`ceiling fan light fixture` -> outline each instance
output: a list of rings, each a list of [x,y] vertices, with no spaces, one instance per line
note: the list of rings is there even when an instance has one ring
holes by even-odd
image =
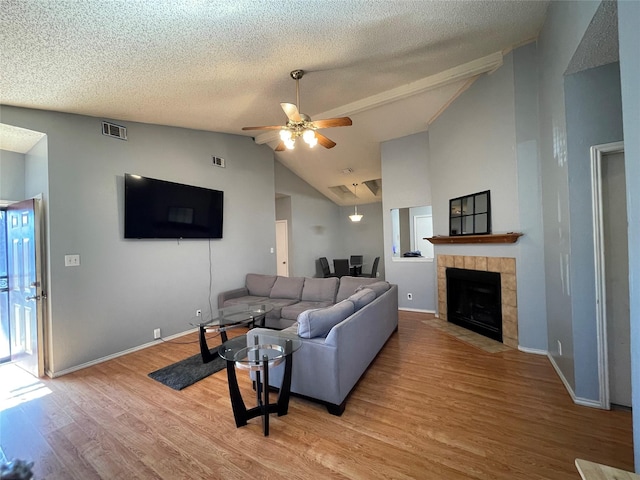
[[[290,130],[286,129],[282,129],[279,134],[282,141],[286,141],[291,139],[292,137],[292,133]]]
[[[290,150],[294,149],[295,145],[295,140],[291,138],[287,138],[289,139],[284,140],[285,147]]]
[[[310,129],[306,129],[303,134],[303,138],[306,143],[311,144],[315,139],[316,141],[316,136],[314,131]]]

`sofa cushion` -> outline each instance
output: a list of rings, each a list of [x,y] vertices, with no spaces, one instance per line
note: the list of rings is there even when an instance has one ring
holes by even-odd
[[[287,319],[296,320],[301,313],[307,310],[327,307],[332,305],[333,302],[326,301],[322,302],[310,301],[301,301],[291,305],[286,306],[281,309],[281,317]]]
[[[273,275],[251,274],[246,274],[246,286],[248,290],[250,295],[255,296],[260,296],[269,297],[273,286],[275,282],[277,277]]]
[[[273,299],[292,299],[299,300],[301,297],[303,287],[305,279],[304,277],[286,277],[278,276],[273,286],[269,295]]]
[[[376,295],[374,291],[368,288],[363,289],[359,290],[348,298],[354,305],[355,311],[357,311],[375,299]]]
[[[340,278],[340,285],[336,297],[336,303],[346,299],[354,293],[359,286],[363,285],[367,285],[378,282],[380,281],[376,278],[358,277],[344,276]]]
[[[337,292],[339,281],[335,276],[331,278],[305,278],[301,297],[302,301],[325,302],[335,303],[336,292]]]
[[[234,305],[242,304],[265,303],[271,300],[267,297],[263,297],[253,296],[245,296],[228,299],[224,303],[221,307],[226,307]]]
[[[298,318],[298,335],[303,338],[325,337],[333,327],[347,318],[354,313],[355,309],[351,301],[345,300],[329,307],[318,309],[308,310],[300,314]]]
[[[370,289],[374,291],[377,297],[389,290],[390,286],[389,282],[383,281],[380,281],[366,285],[361,285],[357,287],[356,292],[360,291],[364,289]]]
[[[271,298],[266,301],[273,307],[271,311],[268,312],[266,318],[269,319],[279,319],[282,317],[281,312],[282,308],[297,303],[297,299],[277,299]]]

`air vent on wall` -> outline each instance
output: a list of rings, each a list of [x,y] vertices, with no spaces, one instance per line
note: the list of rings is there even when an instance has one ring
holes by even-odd
[[[216,166],[224,168],[225,166],[225,161],[224,159],[220,157],[212,156],[212,163],[215,167]]]
[[[118,125],[102,121],[102,131],[103,135],[109,136],[123,140],[127,140],[126,128]]]

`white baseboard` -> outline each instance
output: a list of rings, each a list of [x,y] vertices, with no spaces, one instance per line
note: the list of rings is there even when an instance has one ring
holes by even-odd
[[[55,378],[101,363],[153,346],[168,340],[172,340],[194,332],[198,332],[198,328],[194,328],[183,332],[159,339],[113,354],[72,367],[60,371],[54,372],[47,370],[45,372],[48,377]]]
[[[411,312],[424,313],[435,314],[435,311],[433,310],[417,309],[400,307],[399,306],[398,310]]]
[[[548,352],[547,350],[535,349],[530,348],[521,346],[519,345],[517,350],[527,353],[546,356],[550,354]]]
[[[560,369],[554,359],[552,355],[548,353],[547,356],[550,362],[554,368],[557,374],[563,383],[566,389],[571,397],[573,402],[578,405],[601,409],[608,409],[599,401],[593,400],[580,397],[577,397],[573,389]]]

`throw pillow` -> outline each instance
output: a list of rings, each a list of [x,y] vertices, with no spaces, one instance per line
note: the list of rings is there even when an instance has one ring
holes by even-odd
[[[374,283],[381,281],[375,278],[358,277],[344,276],[340,278],[340,283],[338,291],[336,297],[336,301],[338,302],[346,299],[353,294],[360,285],[366,285]]]
[[[349,297],[348,300],[354,304],[355,311],[357,311],[372,301],[376,299],[376,294],[373,290],[368,288],[363,289],[358,291]]]
[[[351,301],[346,300],[326,308],[309,310],[302,312],[298,317],[298,335],[303,338],[309,338],[322,337],[326,336],[333,327],[354,313],[355,309]]]
[[[370,289],[374,291],[376,296],[377,297],[388,290],[389,290],[390,286],[389,282],[383,281],[380,281],[366,285],[360,285],[356,290],[356,292],[360,291],[364,289]]]

